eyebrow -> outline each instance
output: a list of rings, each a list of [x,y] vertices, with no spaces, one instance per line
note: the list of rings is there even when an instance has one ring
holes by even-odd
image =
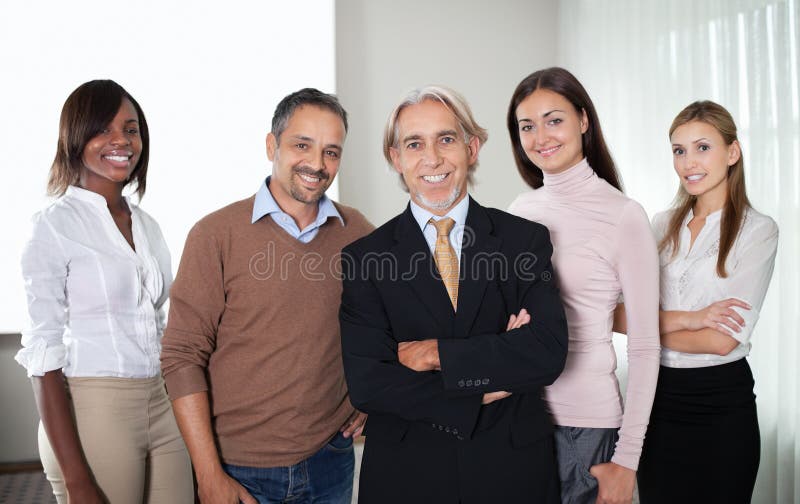
[[[696,144],[703,141],[709,142],[711,141],[704,137],[698,139],[693,141],[692,144]],[[682,146],[683,144],[676,143],[672,143],[673,146]]]
[[[545,118],[552,114],[556,112],[560,112],[564,113],[564,111],[559,109],[554,109],[543,114],[542,117]],[[518,119],[517,123],[528,122],[533,122],[532,119],[526,118],[525,118]]]
[[[402,142],[404,143],[413,140],[419,140],[423,139],[423,135],[417,133],[413,133],[403,137]],[[436,133],[436,137],[449,136],[456,136],[458,135],[457,131],[450,129],[446,130],[442,130]]]
[[[295,140],[299,140],[313,144],[316,143],[314,139],[310,137],[303,135],[293,135],[291,138]],[[339,150],[343,150],[340,144],[328,144],[323,147],[326,149],[330,149],[334,148]]]
[[[124,122],[127,123],[125,124],[133,122],[136,123],[140,122],[136,119],[130,118],[132,119],[128,119]]]

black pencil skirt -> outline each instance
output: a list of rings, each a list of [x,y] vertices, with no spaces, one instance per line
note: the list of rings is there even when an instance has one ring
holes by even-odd
[[[750,503],[760,460],[760,437],[751,370],[745,358],[728,364],[701,368],[670,368],[661,366],[653,408],[645,439],[637,478],[641,503],[724,504]]]

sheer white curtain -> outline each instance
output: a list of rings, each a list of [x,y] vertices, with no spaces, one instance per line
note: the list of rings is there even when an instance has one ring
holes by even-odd
[[[800,324],[800,280],[796,262],[800,252],[800,98],[798,84],[800,0],[562,0],[560,4],[560,64],[574,72],[594,99],[606,135],[624,179],[627,193],[642,203],[650,214],[669,206],[679,183],[672,169],[667,132],[672,118],[686,105],[697,99],[711,99],[727,107],[738,123],[744,154],[749,197],[755,208],[775,218],[782,231],[774,276],[754,337],[750,362],[754,370],[762,440],[762,458],[754,501],[758,503],[800,503],[800,385],[798,331]]]

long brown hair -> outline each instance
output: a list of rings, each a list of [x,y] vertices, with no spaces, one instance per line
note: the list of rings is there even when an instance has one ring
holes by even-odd
[[[64,104],[60,117],[59,134],[56,156],[50,170],[47,191],[48,195],[57,196],[63,195],[69,186],[77,184],[83,167],[83,152],[87,143],[110,123],[118,112],[123,99],[129,99],[137,113],[139,122],[138,128],[142,144],[142,148],[139,160],[130,176],[129,183],[135,184],[137,195],[141,201],[146,189],[146,178],[149,159],[149,131],[143,111],[136,100],[123,88],[113,80],[94,80],[82,84],[71,93]]]
[[[725,266],[726,259],[741,229],[747,209],[751,206],[746,194],[743,156],[740,151],[739,158],[733,165],[729,166],[727,176],[728,192],[722,212],[719,249],[716,266],[717,274],[723,278],[727,277]],[[692,121],[700,121],[714,127],[721,135],[728,146],[738,141],[736,125],[730,113],[719,104],[709,101],[696,101],[685,108],[675,117],[669,130],[670,138],[677,128]],[[698,198],[691,195],[680,184],[673,206],[674,210],[667,227],[667,232],[659,244],[659,251],[663,251],[668,246],[672,246],[672,257],[677,253],[680,242],[680,233],[683,221]]]
[[[512,96],[507,114],[507,126],[511,140],[513,153],[519,173],[528,185],[537,190],[543,185],[543,171],[530,160],[521,143],[516,114],[516,110],[522,101],[538,89],[546,89],[559,94],[569,101],[578,113],[585,110],[588,121],[588,129],[582,136],[582,151],[592,169],[601,178],[622,192],[622,183],[604,139],[600,124],[594,105],[585,89],[574,75],[565,69],[558,67],[552,67],[532,73],[520,82]]]

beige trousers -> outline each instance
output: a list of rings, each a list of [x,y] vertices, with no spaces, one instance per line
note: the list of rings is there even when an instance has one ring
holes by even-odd
[[[189,456],[177,426],[162,378],[158,377],[146,379],[106,378],[67,378],[67,384],[80,443],[94,479],[110,504],[127,504],[194,503],[194,493],[192,471]],[[38,436],[40,455],[44,469],[59,504],[67,504],[67,496],[62,474],[43,427],[40,421]]]

